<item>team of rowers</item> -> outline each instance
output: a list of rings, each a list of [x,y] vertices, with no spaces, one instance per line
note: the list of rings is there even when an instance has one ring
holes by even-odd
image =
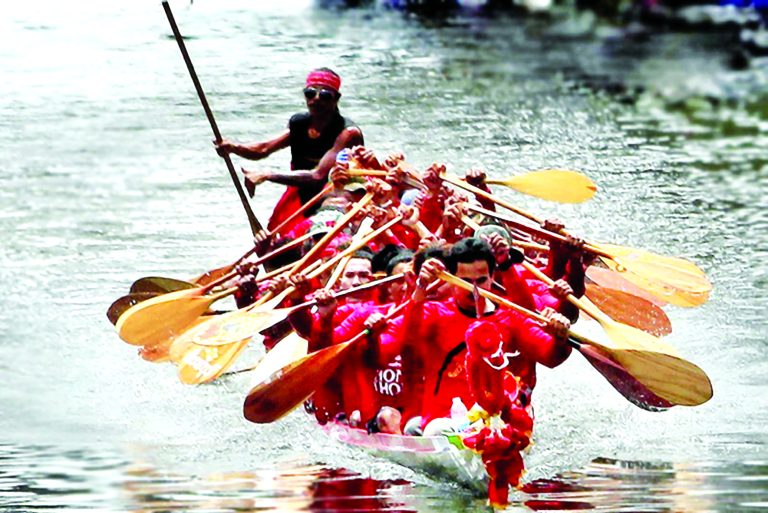
[[[314,297],[317,307],[294,310],[287,320],[262,333],[268,350],[293,330],[308,341],[310,352],[344,342],[366,330],[365,342],[355,345],[331,379],[321,385],[305,405],[320,423],[339,422],[377,432],[413,435],[430,435],[461,428],[460,424],[477,417],[497,415],[502,423],[487,429],[488,440],[471,441],[479,452],[484,446],[496,502],[504,503],[508,484],[516,485],[523,470],[519,453],[528,443],[532,421],[531,393],[536,384],[536,364],[554,367],[562,363],[572,351],[566,340],[570,324],[578,318],[578,310],[563,298],[583,295],[586,260],[582,241],[570,237],[536,249],[519,249],[518,242],[534,242],[529,235],[488,218],[471,217],[467,206],[473,202],[492,212],[495,205],[482,197],[470,197],[444,184],[445,166],[434,164],[419,174],[398,153],[381,160],[363,145],[362,130],[338,112],[341,78],[326,67],[309,73],[304,91],[308,112],[292,116],[287,131],[270,141],[241,145],[226,140],[217,144],[217,150],[257,161],[290,146],[293,170],[286,172],[244,171],[249,192],[266,179],[289,186],[275,209],[267,229],[256,236],[261,255],[311,234],[307,242],[264,264],[267,272],[298,260],[331,230],[338,232],[323,249],[320,260],[332,258],[366,233],[389,222],[391,226],[343,261],[337,281],[328,281],[332,272],[283,274],[268,280],[260,280],[256,268],[246,262],[239,266],[236,299],[240,308],[292,286],[286,307]],[[543,325],[511,309],[500,307],[480,296],[479,289],[490,290],[530,310],[541,312],[547,320]],[[482,170],[469,170],[463,180],[489,193]],[[384,276],[399,278],[337,298],[337,294]],[[439,280],[445,271],[473,285],[472,291]],[[551,286],[538,279],[523,262],[539,267],[555,284]],[[546,230],[559,231],[564,227],[557,220],[544,221]],[[344,215],[353,206],[367,204],[349,220]],[[309,203],[313,206],[297,217],[290,215]],[[361,178],[355,169],[378,177]],[[335,223],[347,223],[340,232]],[[512,437],[514,424],[520,431]]]

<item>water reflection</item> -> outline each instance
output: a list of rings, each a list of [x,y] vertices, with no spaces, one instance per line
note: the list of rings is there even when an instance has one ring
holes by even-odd
[[[343,469],[331,469],[324,466],[282,462],[276,467],[196,476],[131,461],[110,451],[5,444],[0,446],[0,510],[33,512],[61,508],[157,513],[165,511],[305,511],[328,512],[377,511],[399,512],[481,511],[485,501],[447,483],[437,483],[433,486],[417,485],[396,477],[384,480],[374,479]],[[717,463],[689,465],[624,461],[599,457],[584,469],[530,482],[514,496],[508,511],[635,511],[689,513],[706,511],[737,512],[762,510],[768,507],[768,462],[758,461],[727,465]]]

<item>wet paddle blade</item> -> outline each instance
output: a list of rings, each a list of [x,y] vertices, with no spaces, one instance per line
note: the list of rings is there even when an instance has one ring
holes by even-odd
[[[164,294],[137,304],[131,307],[121,315],[116,324],[116,328],[120,337],[126,342],[133,345],[152,346],[162,343],[181,334],[193,324],[200,316],[206,312],[212,303],[221,297],[221,295],[200,295],[200,289],[190,289]]]
[[[116,324],[121,315],[131,307],[139,303],[158,296],[161,293],[154,293],[144,292],[142,293],[132,293],[121,297],[114,301],[107,310],[106,314],[110,322],[114,325]]]
[[[622,274],[609,268],[592,265],[586,269],[586,277],[601,287],[617,290],[628,293],[646,300],[662,308],[667,302],[659,298],[624,278]]]
[[[607,380],[609,384],[631,403],[640,408],[649,411],[663,411],[675,405],[666,400],[659,397],[629,374],[626,370],[600,351],[599,347],[586,344],[576,344],[579,351],[590,364]]]
[[[327,380],[343,361],[345,350],[353,341],[328,347],[308,355],[279,370],[257,385],[249,392],[244,401],[243,410],[244,417],[248,420],[255,423],[268,423],[278,420],[298,406],[311,395]]]
[[[489,184],[501,185],[515,189],[519,192],[551,201],[563,203],[580,203],[591,199],[597,191],[597,186],[584,174],[576,171],[556,169],[546,169],[527,173],[500,180],[485,180]]]
[[[250,340],[250,336],[245,339],[225,346],[209,347],[189,344],[185,353],[178,361],[178,377],[182,383],[195,385],[213,381],[226,371],[235,361],[247,346]]]
[[[602,258],[608,267],[618,272],[627,280],[642,288],[665,301],[683,307],[693,307],[698,306],[706,302],[712,289],[712,285],[703,272],[695,264],[683,259],[658,255],[642,250],[606,244],[601,244],[599,248],[609,254],[611,258]]]
[[[197,284],[172,278],[162,277],[144,277],[137,280],[131,285],[130,293],[155,293],[159,294],[194,288],[198,286]]]
[[[586,285],[586,296],[591,301],[601,310],[614,320],[639,329],[655,336],[662,336],[672,333],[671,322],[663,310],[651,302],[647,300],[622,291],[607,288],[591,283]]]

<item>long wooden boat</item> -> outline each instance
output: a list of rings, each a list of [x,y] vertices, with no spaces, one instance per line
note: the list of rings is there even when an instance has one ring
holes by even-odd
[[[464,447],[460,436],[456,433],[437,436],[409,436],[380,433],[368,434],[365,429],[354,428],[338,423],[330,422],[321,427],[330,438],[345,444],[363,449],[376,456],[388,459],[405,467],[410,468],[431,476],[450,480],[468,488],[475,492],[484,494],[487,489],[488,477],[480,456],[476,453]]]

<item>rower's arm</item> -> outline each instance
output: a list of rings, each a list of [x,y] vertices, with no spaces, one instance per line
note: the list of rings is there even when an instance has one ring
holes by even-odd
[[[275,171],[266,172],[266,180],[285,185],[298,186],[310,184],[323,184],[327,181],[330,171],[335,164],[337,155],[343,148],[351,148],[357,145],[361,145],[363,141],[362,134],[359,128],[355,127],[350,127],[343,130],[336,139],[334,146],[325,153],[316,167],[312,170],[300,171],[289,171],[285,172]]]
[[[251,160],[260,160],[267,157],[277,151],[284,149],[290,145],[290,131],[287,130],[275,138],[267,141],[248,144],[238,144],[227,141],[222,141],[218,146],[219,149],[239,156]]]

